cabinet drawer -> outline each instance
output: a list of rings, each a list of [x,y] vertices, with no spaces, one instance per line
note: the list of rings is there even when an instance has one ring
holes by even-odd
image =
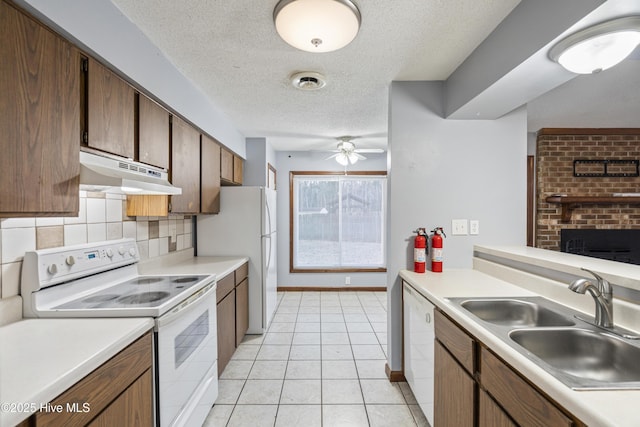
[[[35,425],[42,426],[52,426],[85,425],[93,418],[114,401],[122,391],[126,389],[142,375],[151,368],[152,358],[152,345],[151,334],[148,333],[130,345],[51,402],[52,406],[60,405],[67,409],[67,404],[79,403],[80,412],[69,411],[62,414],[54,412],[39,412],[35,414]],[[82,412],[84,402],[90,404],[90,411]],[[153,390],[149,389],[147,393],[151,394]]]
[[[480,351],[481,355],[480,370],[480,382],[483,388],[497,400],[508,414],[520,425],[533,426],[570,426],[574,425],[572,420],[550,402],[508,366],[487,349],[482,347]]]
[[[217,288],[216,292],[217,300],[218,304],[230,291],[234,289],[235,285],[234,278],[234,274],[232,273],[222,278],[217,280]]]
[[[473,338],[466,333],[451,320],[437,309],[434,314],[435,322],[435,331],[436,339],[441,342],[467,371],[472,376],[474,371],[475,350]]]
[[[235,284],[236,286],[240,284],[248,275],[248,263],[245,263],[237,269],[235,271]]]

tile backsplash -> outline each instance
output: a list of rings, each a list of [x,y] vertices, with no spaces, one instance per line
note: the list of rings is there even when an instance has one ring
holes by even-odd
[[[0,219],[0,300],[19,295],[22,260],[26,251],[125,238],[136,238],[141,259],[153,258],[167,253],[192,247],[192,216],[174,215],[167,217],[126,217],[126,196],[101,193],[95,193],[80,191],[79,217],[14,218],[8,219]]]

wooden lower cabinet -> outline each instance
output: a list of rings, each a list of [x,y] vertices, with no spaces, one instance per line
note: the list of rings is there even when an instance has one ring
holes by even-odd
[[[19,425],[32,427],[49,426],[137,426],[144,427],[153,425],[153,383],[152,364],[153,354],[151,333],[147,333],[84,378],[59,396],[50,402],[51,407],[61,407],[62,412],[38,412]]]
[[[217,320],[218,342],[218,374],[221,375],[236,349],[238,345],[242,342],[248,328],[249,316],[248,293],[249,280],[248,275],[248,263],[245,263],[230,274],[217,280]]]
[[[248,328],[249,321],[248,298],[248,278],[245,278],[241,283],[237,285],[235,289],[236,301],[236,347],[240,345],[245,335]]]
[[[441,427],[457,427],[474,426],[474,398],[476,386],[474,380],[469,375],[450,354],[440,342],[436,341],[434,358],[435,364],[434,392],[435,396],[434,419],[434,425]]]
[[[547,397],[519,373],[440,311],[436,309],[435,316],[436,343],[435,350],[435,397],[434,424],[438,426],[456,426],[477,425],[480,427],[547,426],[584,426],[583,423]]]
[[[479,395],[479,420],[478,427],[516,427],[518,426],[509,417],[495,402],[484,390],[480,390]]]
[[[235,319],[235,289],[232,289],[222,300],[217,303],[217,329],[218,351],[218,375],[221,375],[232,356],[235,351],[236,346]]]
[[[97,417],[88,425],[91,427],[110,427],[119,425],[126,426],[151,426],[153,423],[153,414],[149,411],[143,409],[152,404],[153,395],[147,391],[152,388],[152,375],[151,370],[148,370]]]

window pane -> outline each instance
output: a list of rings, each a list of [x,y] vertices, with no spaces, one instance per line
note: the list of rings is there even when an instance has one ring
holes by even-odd
[[[385,267],[384,240],[386,177],[354,175],[344,176],[322,176],[294,175],[294,252],[293,257],[295,269],[381,268]]]

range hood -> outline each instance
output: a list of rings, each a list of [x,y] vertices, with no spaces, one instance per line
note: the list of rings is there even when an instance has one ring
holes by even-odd
[[[168,173],[161,169],[130,160],[110,157],[85,151],[80,151],[80,163],[81,167],[80,178],[80,190],[133,195],[182,195],[182,189],[174,186],[168,181]]]

